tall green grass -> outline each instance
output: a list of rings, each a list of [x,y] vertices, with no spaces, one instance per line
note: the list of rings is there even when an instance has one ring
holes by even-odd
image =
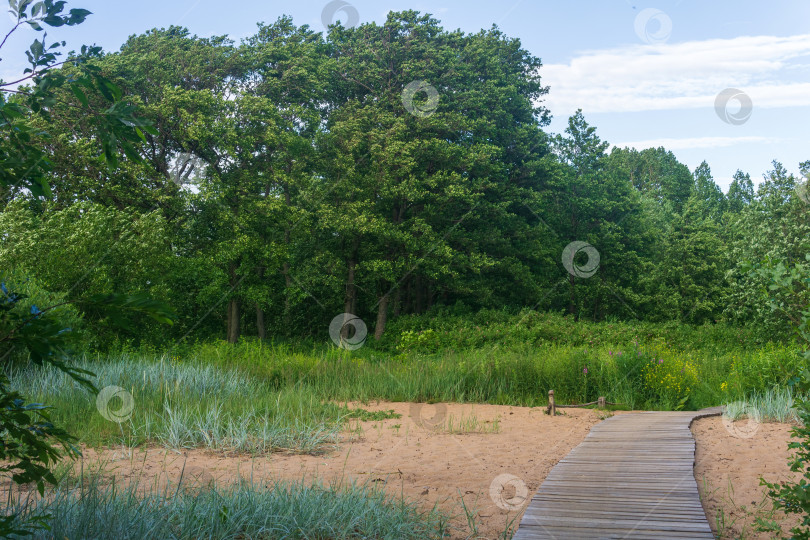
[[[12,385],[34,400],[53,407],[52,418],[59,425],[65,426],[87,444],[118,444],[135,445],[151,441],[174,448],[203,447],[261,453],[274,450],[292,450],[300,452],[315,452],[336,441],[341,427],[341,409],[334,404],[326,403],[308,387],[274,389],[264,382],[235,369],[223,369],[209,365],[176,363],[164,358],[150,360],[126,355],[100,361],[83,360],[75,363],[78,367],[94,372],[97,376],[94,381],[97,387],[118,386],[130,393],[133,399],[132,414],[119,424],[104,417],[99,411],[95,397],[58,370],[50,368],[28,368],[12,373]],[[119,411],[124,403],[117,397],[108,402],[109,411]]]
[[[537,344],[490,344],[463,350],[443,348],[436,352],[425,352],[422,347],[403,348],[397,353],[385,353],[370,347],[350,352],[326,345],[305,350],[295,349],[287,344],[267,344],[246,340],[235,346],[223,343],[206,343],[187,351],[186,361],[229,368],[238,367],[278,389],[298,386],[311,389],[326,400],[451,401],[535,406],[546,404],[548,389],[554,389],[557,399],[564,403],[579,403],[592,401],[601,396],[631,408],[664,409],[683,408],[694,409],[716,405],[784,385],[801,367],[802,362],[794,345],[770,343],[744,348],[730,346],[723,350],[712,344],[704,348],[681,348],[657,338],[645,341],[641,338],[624,343],[611,341],[606,334],[603,339],[581,345],[542,342]]]
[[[63,480],[57,488],[43,499],[32,495],[0,504],[5,515],[17,514],[24,518],[44,516],[51,530],[34,533],[33,539],[69,538],[126,540],[151,538],[196,539],[262,538],[271,539],[355,539],[359,538],[404,539],[443,538],[447,530],[447,517],[436,510],[422,511],[405,499],[393,499],[379,489],[360,485],[326,486],[319,483],[275,482],[268,485],[247,481],[220,488],[186,489],[181,486],[145,489],[135,483],[125,485],[105,484],[96,476]]]
[[[432,327],[416,331],[406,327],[407,316],[388,343],[371,343],[356,351],[344,351],[330,344],[275,343],[244,339],[237,345],[215,342],[190,345],[167,354],[139,351],[78,360],[78,366],[98,374],[96,386],[118,385],[132,394],[135,406],[131,418],[120,425],[106,420],[96,409],[95,398],[56,370],[32,368],[12,372],[12,384],[30,398],[54,407],[54,421],[79,435],[86,444],[140,444],[153,441],[172,448],[203,447],[261,453],[278,449],[315,453],[337,441],[347,411],[334,403],[371,400],[486,403],[531,406],[545,405],[551,388],[561,404],[592,402],[600,396],[631,409],[696,409],[737,401],[781,387],[804,367],[796,345],[747,342],[746,331],[719,325],[700,327],[614,323],[578,323],[556,315],[530,313],[513,316],[495,312],[490,325],[478,324],[476,317],[421,322]]]
[[[788,388],[779,388],[760,393],[755,393],[744,399],[725,404],[724,415],[730,419],[735,420],[745,417],[753,416],[757,421],[766,422],[801,423],[795,407],[795,400],[792,390]]]

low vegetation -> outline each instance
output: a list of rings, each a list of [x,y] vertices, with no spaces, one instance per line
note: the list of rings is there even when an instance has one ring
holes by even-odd
[[[729,413],[736,418],[755,407],[766,418],[791,420],[793,397],[786,385],[801,362],[796,346],[766,342],[752,348],[739,330],[716,325],[703,327],[577,322],[563,316],[530,312],[512,315],[483,313],[478,317],[496,319],[490,324],[447,318],[440,329],[423,330],[444,343],[405,348],[399,340],[348,352],[327,344],[296,345],[244,340],[237,345],[209,342],[177,348],[171,356],[147,351],[130,351],[109,355],[87,355],[73,365],[95,373],[97,387],[119,386],[132,396],[132,409],[122,423],[110,422],[97,412],[97,398],[56,368],[27,367],[11,372],[15,390],[54,407],[52,418],[59,425],[71,425],[84,444],[158,444],[173,448],[201,447],[256,453],[280,450],[316,453],[336,443],[348,419],[380,420],[397,416],[385,411],[371,412],[345,403],[360,401],[460,402],[531,406],[546,405],[548,389],[555,389],[557,402],[569,404],[595,401],[600,395],[629,409],[696,409],[729,402]],[[453,430],[470,431],[469,419],[454,419]],[[107,406],[115,412],[124,404],[115,396]]]
[[[419,540],[446,537],[448,517],[435,510],[420,510],[411,502],[394,498],[372,487],[351,484],[331,486],[298,482],[277,482],[262,484],[246,481],[224,487],[211,487],[204,489],[187,489],[182,485],[167,486],[160,490],[134,483],[125,485],[111,484],[96,476],[63,479],[58,488],[43,499],[32,496],[5,503],[3,510],[31,519],[48,515],[49,530],[39,530],[30,538],[39,539],[64,538],[114,538],[119,539],[170,538],[191,540],[202,538],[276,538],[309,539],[316,538],[345,539],[366,538]]]

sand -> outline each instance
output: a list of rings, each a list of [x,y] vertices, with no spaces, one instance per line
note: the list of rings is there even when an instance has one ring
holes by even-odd
[[[776,536],[773,532],[757,532],[754,527],[755,519],[759,517],[779,522],[786,533],[799,520],[794,516],[786,517],[781,513],[773,513],[770,501],[766,496],[767,489],[760,485],[760,476],[770,482],[799,479],[800,474],[791,472],[787,461],[790,455],[787,445],[791,439],[790,430],[792,425],[777,423],[754,424],[744,420],[731,424],[717,416],[694,421],[692,429],[696,442],[696,455],[695,474],[704,508],[713,530],[721,538],[770,539]]]
[[[418,502],[424,510],[436,505],[453,516],[454,538],[498,538],[508,526],[516,528],[529,500],[553,466],[581,441],[605,413],[590,410],[568,409],[564,414],[552,418],[544,414],[544,408],[528,408],[492,405],[373,403],[360,406],[368,410],[395,410],[402,418],[367,422],[351,421],[351,429],[338,447],[320,456],[274,454],[259,456],[232,455],[202,450],[174,451],[161,448],[85,450],[85,469],[103,462],[105,470],[119,478],[139,479],[139,485],[154,485],[156,478],[176,482],[185,465],[184,481],[194,485],[231,482],[239,478],[296,480],[318,478],[325,482],[372,482],[396,497],[401,495]],[[486,431],[497,425],[497,433],[450,434],[446,431],[447,420],[452,416],[455,423],[473,414]],[[478,522],[477,535],[472,536],[461,503],[461,499]],[[445,431],[433,425],[444,424]]]

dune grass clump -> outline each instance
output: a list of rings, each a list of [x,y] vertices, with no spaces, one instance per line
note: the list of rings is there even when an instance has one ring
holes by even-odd
[[[731,402],[725,405],[724,415],[733,421],[745,417],[752,417],[761,422],[777,422],[798,424],[800,420],[796,407],[796,400],[790,387],[773,389],[759,393],[755,393],[745,399]]]
[[[123,444],[130,446],[148,443],[158,443],[173,449],[197,447],[258,453],[279,450],[314,453],[337,441],[345,413],[337,405],[325,402],[310,389],[291,387],[276,390],[262,381],[239,370],[199,364],[181,364],[162,357],[151,359],[127,355],[101,360],[82,360],[75,365],[98,375],[94,381],[99,389],[115,385],[131,396],[130,411],[125,411],[123,400],[116,396],[105,405],[110,411],[125,413],[120,424],[105,417],[100,413],[98,399],[56,369],[23,369],[12,374],[12,384],[34,400],[53,406],[52,417],[56,424],[66,426],[86,444]]]
[[[276,482],[269,484],[247,481],[221,488],[185,489],[180,485],[145,490],[135,484],[118,485],[94,478],[64,479],[58,487],[44,498],[25,497],[4,503],[4,515],[16,514],[26,517],[41,517],[51,529],[34,532],[33,539],[82,538],[125,540],[150,538],[195,539],[257,538],[268,539],[348,539],[367,538],[392,539],[420,539],[443,538],[447,529],[447,517],[435,509],[423,511],[405,499],[393,499],[378,489],[354,484],[329,486],[320,483]]]

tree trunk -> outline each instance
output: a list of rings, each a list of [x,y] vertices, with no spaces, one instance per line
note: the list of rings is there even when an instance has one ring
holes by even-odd
[[[344,313],[356,314],[357,292],[355,283],[357,260],[358,251],[360,242],[359,238],[355,238],[352,242],[350,253],[346,262],[347,270],[346,287],[344,299]]]
[[[423,302],[423,291],[421,275],[415,275],[414,286],[415,312],[418,314],[422,314],[424,305]]]
[[[265,326],[264,313],[259,303],[257,301],[256,306],[256,317],[257,333],[257,337],[261,340],[266,339],[266,331]]]
[[[380,340],[385,330],[385,326],[387,321],[387,313],[390,295],[386,293],[380,300],[378,306],[377,320],[375,328],[375,340]]]
[[[265,319],[263,310],[260,303],[257,301],[255,305],[256,311],[256,318],[257,336],[260,340],[264,340],[266,337]],[[260,282],[264,277],[265,271],[265,267],[260,267],[258,270],[258,277]]]
[[[229,302],[227,311],[228,317],[227,339],[228,343],[234,344],[238,341],[240,334],[240,312],[239,303],[236,298],[232,298]],[[230,292],[234,293],[238,282],[236,274],[237,265],[233,263],[229,265],[230,284],[233,290]]]
[[[344,313],[354,314],[356,302],[355,270],[356,266],[356,262],[352,257],[347,263],[347,274],[346,289],[344,299]],[[344,325],[342,328],[341,335],[343,339],[348,339],[349,325]]]
[[[290,293],[292,286],[292,280],[290,276],[290,265],[286,260],[283,264],[283,272],[285,279],[284,309],[283,314],[284,327],[288,333],[292,329],[290,307]],[[285,182],[283,185],[282,183],[286,207],[291,207],[291,201],[290,188]],[[284,234],[284,242],[288,249],[288,254],[290,251],[289,249],[291,237],[291,231],[289,227],[285,227]],[[266,194],[269,199],[269,189]],[[288,172],[291,169],[288,163]]]
[[[228,308],[228,326],[227,339],[228,343],[234,344],[237,343],[240,335],[240,312],[238,300],[233,298],[229,301]]]
[[[291,326],[290,299],[290,293],[292,286],[292,280],[289,274],[290,272],[290,267],[288,263],[284,261],[283,266],[283,272],[285,279],[284,308],[283,319],[285,328],[290,330]]]

